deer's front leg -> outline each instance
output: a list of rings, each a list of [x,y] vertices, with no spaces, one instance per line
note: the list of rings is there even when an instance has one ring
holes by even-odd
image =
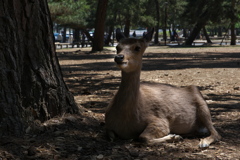
[[[140,136],[139,135],[140,140],[145,141],[147,143],[151,144],[155,144],[167,142],[176,142],[181,140],[182,138],[181,136],[173,134],[169,134],[170,130],[169,129],[168,123],[165,121],[157,121],[158,122],[151,123],[147,126]]]
[[[115,133],[111,130],[108,129],[106,130],[107,138],[109,138],[109,139],[112,143],[116,138],[117,137]]]

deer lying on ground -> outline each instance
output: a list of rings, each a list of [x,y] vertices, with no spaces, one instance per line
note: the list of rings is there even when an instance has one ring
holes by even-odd
[[[181,140],[181,135],[186,135],[206,132],[211,135],[200,140],[199,147],[203,148],[220,139],[221,137],[213,126],[209,109],[199,90],[194,86],[192,86],[181,88],[165,84],[140,83],[140,75],[142,64],[142,57],[152,37],[154,30],[148,33],[142,39],[127,38],[117,29],[116,37],[119,42],[116,48],[117,52],[115,59],[117,66],[121,69],[122,77],[120,86],[118,91],[108,106],[105,116],[106,128],[108,137],[112,140],[118,137],[122,139],[137,139],[152,144],[156,144],[164,142],[169,142]]]

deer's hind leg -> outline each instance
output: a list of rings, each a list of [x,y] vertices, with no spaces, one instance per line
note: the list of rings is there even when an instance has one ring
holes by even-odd
[[[167,142],[176,142],[182,139],[182,137],[178,135],[173,134],[169,134],[170,132],[168,122],[165,120],[158,120],[156,121],[151,123],[147,125],[147,126],[144,131],[143,131],[139,137],[139,139],[148,143],[149,144],[155,144]]]
[[[195,95],[197,106],[197,120],[199,123],[200,124],[207,129],[210,134],[211,135],[207,137],[200,140],[199,147],[202,148],[208,147],[210,144],[221,139],[221,137],[215,129],[212,122],[210,111],[205,100],[203,98],[201,94],[198,90],[195,89]]]

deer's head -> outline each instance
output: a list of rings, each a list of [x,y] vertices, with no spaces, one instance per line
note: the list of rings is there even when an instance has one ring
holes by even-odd
[[[154,29],[153,29],[149,32],[142,38],[139,39],[135,38],[126,38],[120,30],[121,29],[117,29],[116,32],[116,37],[118,42],[119,42],[117,46],[116,47],[117,54],[114,59],[118,67],[124,72],[133,72],[137,70],[141,69],[142,63],[142,56],[144,52],[148,45],[148,44],[151,40],[153,35]]]

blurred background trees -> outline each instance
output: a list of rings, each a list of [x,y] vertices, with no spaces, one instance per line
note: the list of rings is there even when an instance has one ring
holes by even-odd
[[[172,41],[176,40],[176,37],[181,37],[182,39],[186,39],[186,45],[191,45],[195,39],[203,36],[206,38],[208,43],[212,43],[209,37],[217,36],[218,37],[230,36],[231,40],[231,45],[236,45],[236,35],[239,35],[240,29],[240,25],[239,21],[240,15],[240,0],[124,0],[120,1],[114,0],[109,0],[106,2],[107,7],[102,11],[106,10],[106,17],[104,22],[100,20],[101,24],[104,28],[103,32],[104,37],[98,38],[98,42],[101,38],[105,41],[100,45],[109,45],[114,37],[114,29],[121,28],[127,38],[128,37],[132,36],[132,30],[140,29],[145,30],[154,27],[156,32],[154,40],[154,44],[159,44],[159,41]],[[72,0],[48,0],[49,5],[53,22],[55,23],[55,32],[66,32],[66,27],[71,30],[67,32],[79,33],[80,30],[85,33],[93,41],[93,34],[87,34],[95,31],[96,27],[95,22],[98,22],[98,15],[103,13],[97,13],[97,5],[102,1]],[[73,39],[78,40],[79,34],[75,34]],[[102,46],[95,49],[92,50],[103,50]]]

